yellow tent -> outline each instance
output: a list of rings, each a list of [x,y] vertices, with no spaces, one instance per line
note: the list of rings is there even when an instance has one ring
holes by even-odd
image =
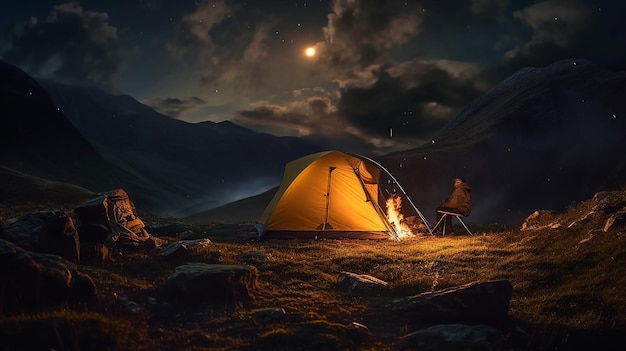
[[[379,202],[379,182],[382,168],[374,162],[366,158],[337,151],[327,151],[309,155],[292,161],[286,164],[281,183],[277,192],[266,208],[257,224],[261,238],[358,238],[377,239],[398,237],[395,228],[388,221]]]

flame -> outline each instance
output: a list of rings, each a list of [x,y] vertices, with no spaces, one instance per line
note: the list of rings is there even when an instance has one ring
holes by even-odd
[[[398,235],[399,239],[405,238],[414,235],[411,229],[407,224],[405,220],[404,216],[400,211],[402,207],[402,201],[401,197],[396,194],[392,194],[386,201],[387,213],[387,218],[389,222],[393,225]]]

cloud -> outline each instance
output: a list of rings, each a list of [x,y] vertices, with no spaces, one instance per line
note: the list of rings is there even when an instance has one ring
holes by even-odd
[[[304,73],[294,68],[297,58],[292,54],[276,54],[294,51],[288,45],[277,40],[280,36],[278,28],[285,26],[273,13],[257,13],[267,8],[262,5],[244,5],[222,0],[212,1],[206,0],[200,2],[195,9],[182,16],[182,20],[176,25],[177,37],[167,43],[167,48],[171,55],[185,64],[191,63],[198,66],[202,72],[197,81],[204,87],[209,87],[211,91],[219,91],[221,97],[237,98],[247,101],[266,96],[268,91],[283,90],[287,92],[294,88],[287,83],[295,80]]]
[[[511,0],[448,0],[446,1],[435,1],[423,2],[418,9],[422,19],[422,27],[424,32],[435,33],[439,31],[446,32],[442,34],[448,34],[467,29],[468,26],[473,27],[489,27],[501,24],[508,19],[508,13],[510,6]]]
[[[344,116],[355,126],[366,131],[373,136],[380,137],[393,133],[397,137],[401,137],[424,141],[428,139],[464,106],[484,92],[476,80],[477,68],[467,64],[454,64],[446,62],[413,61],[391,68],[385,67],[375,72],[376,80],[372,85],[365,87],[347,87],[342,90],[338,110],[340,114]],[[455,70],[446,70],[446,67],[455,67]],[[466,66],[465,70],[460,68]]]
[[[106,87],[112,87],[127,64],[138,52],[135,48],[119,39],[117,29],[108,23],[108,15],[104,13],[85,11],[77,4],[68,3],[54,6],[45,21],[32,17],[27,21],[15,26],[9,49],[3,54],[3,59],[24,68],[33,74],[75,83],[91,83]]]
[[[163,99],[151,99],[143,100],[140,102],[165,115],[176,118],[186,113],[189,113],[197,110],[205,106],[206,102],[202,99],[198,97],[191,97],[184,99],[170,97]]]
[[[268,66],[265,61],[268,56],[269,46],[267,42],[270,29],[270,25],[266,23],[261,23],[255,31],[239,54],[233,53],[227,56],[221,56],[217,55],[213,58],[211,64],[204,71],[200,80],[203,85],[220,85],[229,84],[234,85],[239,92],[245,92],[251,89],[256,90],[265,86],[267,80],[270,76]]]
[[[473,16],[472,21],[476,23],[482,23],[484,24],[496,22],[500,23],[505,21],[507,16],[507,10],[509,6],[510,0],[470,0],[470,12]]]
[[[280,105],[264,101],[257,101],[250,110],[239,111],[234,121],[250,128],[282,135],[304,136],[319,135],[330,137],[341,137],[358,138],[386,151],[395,151],[425,142],[466,104],[484,92],[477,78],[481,71],[479,66],[467,63],[441,60],[442,61],[410,61],[394,67],[382,67],[370,73],[372,79],[370,83],[362,86],[347,86],[334,93],[318,89],[304,89],[294,91],[292,100],[288,103]]]
[[[619,2],[604,1],[590,2],[579,0],[549,0],[537,3],[529,7],[514,13],[514,17],[532,29],[532,39],[508,51],[505,56],[510,66],[516,68],[528,66],[544,66],[560,59],[573,58],[585,58],[597,64],[616,69],[626,68],[626,43],[620,34],[624,29],[620,19],[626,8],[626,4]]]
[[[350,75],[354,69],[358,70],[380,61],[383,51],[399,46],[406,43],[420,32],[421,24],[417,9],[414,5],[407,2],[390,2],[382,0],[371,1],[335,0],[333,4],[332,11],[328,16],[328,23],[323,29],[324,41],[317,44],[320,60],[325,65],[333,69],[334,74]]]
[[[250,110],[239,111],[235,116],[234,121],[243,125],[275,131],[279,130],[281,135],[302,136],[318,134],[329,136],[345,134],[350,128],[349,123],[336,112],[337,95],[319,90],[312,91],[295,91],[293,95],[298,97],[285,104],[278,105],[272,104],[267,101],[258,101],[252,104]]]
[[[173,24],[173,30],[176,34],[174,38],[167,41],[165,45],[166,51],[173,57],[186,60],[192,59],[214,61],[220,58],[215,56],[220,53],[219,46],[222,43],[216,33],[225,26],[233,23],[232,18],[233,13],[236,12],[237,7],[224,0],[203,0],[195,3],[197,4],[193,11],[183,14],[181,18]],[[232,33],[232,31],[226,31],[226,33]],[[231,41],[229,45],[234,44]],[[228,38],[227,41],[233,38]]]

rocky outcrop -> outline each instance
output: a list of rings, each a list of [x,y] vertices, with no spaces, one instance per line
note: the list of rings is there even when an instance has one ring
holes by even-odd
[[[62,211],[41,211],[43,212],[29,213],[1,224],[2,229],[0,237],[14,243],[24,249],[61,256],[76,263],[80,263],[80,251],[79,236],[73,219],[69,214]]]
[[[592,198],[579,204],[565,213],[573,214],[570,216],[557,215],[553,210],[539,210],[534,212],[526,218],[521,227],[521,230],[555,229],[564,228],[579,228],[583,226],[591,226],[590,232],[600,231],[607,232],[611,230],[622,230],[626,228],[626,191],[602,191],[594,194]],[[571,217],[575,218],[573,221]]]
[[[153,251],[164,244],[163,240],[149,235],[142,220],[138,216],[134,205],[124,190],[117,189],[108,192],[100,193],[90,200],[75,208],[73,212],[55,211],[45,211],[25,214],[19,217],[0,223],[0,238],[10,241],[27,250],[58,255],[75,263],[92,264],[99,264],[107,260],[111,252],[119,251],[125,253]]]
[[[97,298],[97,289],[91,277],[79,271],[76,265],[60,256],[27,251],[8,241],[0,239],[0,314],[8,314],[40,311],[63,303],[82,304],[95,302]]]
[[[143,221],[139,218],[134,204],[124,189],[116,189],[110,191],[99,193],[94,197],[74,209],[77,218],[79,235],[81,240],[81,245],[84,249],[85,253],[89,253],[89,262],[96,263],[106,260],[110,251],[117,251],[127,253],[151,251],[163,245],[163,240],[150,236]]]
[[[88,228],[95,226],[102,226],[114,236],[126,236],[137,241],[144,241],[150,236],[145,229],[145,225],[142,220],[138,217],[136,209],[133,203],[126,192],[122,188],[98,194],[93,198],[74,209],[75,212],[81,224],[81,229]],[[94,233],[85,233],[84,236],[92,236]]]

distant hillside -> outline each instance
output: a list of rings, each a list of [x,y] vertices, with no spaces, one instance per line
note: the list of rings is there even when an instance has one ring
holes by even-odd
[[[87,189],[75,185],[52,181],[45,179],[28,175],[5,167],[0,167],[0,221],[5,217],[9,218],[20,214],[21,209],[27,209],[31,211],[39,209],[71,209],[75,206],[91,198],[94,193]]]
[[[216,208],[194,214],[183,219],[184,221],[189,223],[200,224],[212,222],[239,222],[254,221],[259,218],[271,200],[279,187],[275,187],[260,194],[233,202]]]
[[[284,164],[295,157],[327,149],[319,141],[257,133],[229,122],[216,123],[208,122],[192,124],[162,115],[127,95],[112,95],[95,88],[62,84],[47,80],[37,80],[15,67],[0,61],[0,102],[4,108],[0,118],[0,165],[47,179],[76,184],[99,192],[121,187],[127,191],[140,210],[157,214],[182,216],[240,199],[277,185],[280,181]]]
[[[106,160],[130,172],[134,172],[154,182],[154,188],[138,189],[130,193],[136,200],[138,207],[155,207],[146,198],[146,191],[169,202],[156,212],[163,214],[182,216],[201,210],[212,208],[247,196],[276,185],[280,182],[284,164],[288,161],[306,154],[326,149],[320,144],[293,137],[278,137],[263,133],[257,133],[229,122],[216,123],[208,122],[192,124],[160,114],[128,96],[108,94],[98,89],[68,85],[46,80],[40,81],[55,102],[84,137],[91,142]]]
[[[116,175],[111,165],[104,161],[90,144],[63,115],[38,83],[22,71],[0,61],[0,105],[2,109],[0,116],[0,165],[20,170],[27,173],[56,180],[62,180],[100,191],[102,187],[113,186]]]
[[[572,203],[590,197],[594,192],[614,188],[626,183],[626,160],[623,155],[626,145],[626,73],[606,71],[586,61],[565,60],[543,68],[525,68],[516,73],[467,106],[461,113],[434,136],[431,142],[414,149],[387,155],[378,159],[397,177],[419,208],[433,210],[452,189],[452,177],[465,177],[472,184],[473,210],[467,222],[518,222],[537,209],[563,209]]]

